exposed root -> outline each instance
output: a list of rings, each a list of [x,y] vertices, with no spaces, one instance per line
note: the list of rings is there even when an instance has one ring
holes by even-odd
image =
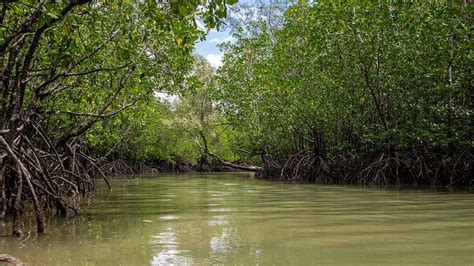
[[[2,205],[0,219],[4,219],[8,215],[13,216],[12,235],[17,236],[22,236],[23,217],[25,213],[25,207],[32,206],[37,224],[37,232],[42,234],[46,230],[45,213],[54,211],[64,217],[71,210],[73,215],[77,215],[77,196],[83,196],[94,187],[93,176],[90,175],[90,165],[98,169],[93,159],[80,151],[80,141],[76,139],[66,145],[64,153],[59,153],[57,148],[41,129],[39,125],[31,121],[30,125],[35,134],[29,136],[21,132],[17,132],[16,138],[12,139],[7,136],[0,135],[0,154],[2,158],[0,164]]]
[[[101,176],[122,176],[142,174],[157,174],[161,172],[164,172],[168,169],[163,169],[167,167],[165,166],[161,167],[147,164],[142,162],[134,163],[128,162],[121,159],[103,163],[97,170],[101,173]]]
[[[285,160],[276,160],[267,155],[264,159],[264,167],[261,173],[263,177],[271,179],[277,177],[281,180],[287,181],[333,183],[345,183],[386,186],[391,185],[399,186],[407,184],[441,186],[470,186],[474,185],[473,158],[472,148],[467,148],[461,152],[453,154],[432,152],[426,150],[405,152],[384,152],[376,154],[364,154],[356,155],[350,154],[333,156],[328,158],[318,156],[306,151],[301,151]]]

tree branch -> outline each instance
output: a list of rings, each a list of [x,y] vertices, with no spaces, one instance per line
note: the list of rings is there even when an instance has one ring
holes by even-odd
[[[215,153],[211,152],[208,148],[207,141],[202,131],[203,130],[199,130],[199,133],[203,141],[204,145],[204,147],[203,148],[197,140],[196,142],[199,147],[203,149],[205,153],[217,159],[222,165],[235,169],[247,171],[256,172],[260,172],[262,169],[262,167],[256,166],[244,166],[236,164],[223,160],[220,156]]]

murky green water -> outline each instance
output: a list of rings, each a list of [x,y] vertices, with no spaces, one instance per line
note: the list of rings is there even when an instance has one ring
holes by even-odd
[[[213,175],[165,176],[126,181],[122,179],[113,181],[114,191],[109,193],[103,185],[82,211],[81,215],[70,220],[50,219],[47,236],[37,236],[33,227],[23,239],[8,237],[11,224],[4,224],[0,229],[0,252],[16,256],[32,265],[54,265],[77,264],[102,265],[196,264],[287,265],[330,264],[399,264],[474,265],[474,194],[407,190],[400,191],[371,188],[301,184],[286,184],[256,180],[245,174],[221,174]]]

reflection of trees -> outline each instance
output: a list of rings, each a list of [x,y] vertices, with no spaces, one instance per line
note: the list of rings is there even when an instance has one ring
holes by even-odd
[[[240,235],[242,231],[246,236],[251,235],[251,242],[256,243],[260,237],[257,231],[253,232],[245,222],[248,218],[245,208],[251,204],[252,198],[245,194],[239,193],[240,189],[236,189],[232,184],[227,184],[228,180],[204,179],[188,180],[185,184],[193,189],[179,189],[179,185],[173,190],[176,196],[174,202],[179,208],[178,214],[161,216],[157,233],[156,232],[149,243],[155,245],[155,254],[152,259],[152,264],[178,264],[201,263],[232,263],[238,261],[243,248],[248,249],[245,260],[249,260],[249,255],[256,254],[256,248],[248,247],[243,247]],[[241,230],[242,225],[246,230]]]

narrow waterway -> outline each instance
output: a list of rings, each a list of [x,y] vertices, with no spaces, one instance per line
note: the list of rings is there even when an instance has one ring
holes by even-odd
[[[36,236],[33,220],[27,221],[28,233],[21,239],[10,237],[10,223],[0,224],[0,253],[7,253],[33,265],[57,265],[78,264],[101,265],[218,264],[260,265],[357,264],[407,264],[474,265],[474,193],[405,189],[401,190],[347,186],[304,184],[289,184],[256,180],[249,174],[225,174],[162,176],[126,180],[122,178],[113,180],[113,192],[108,192],[105,186],[99,182],[97,191],[84,205],[79,216],[68,220],[52,218],[48,221],[48,233],[44,236]]]

